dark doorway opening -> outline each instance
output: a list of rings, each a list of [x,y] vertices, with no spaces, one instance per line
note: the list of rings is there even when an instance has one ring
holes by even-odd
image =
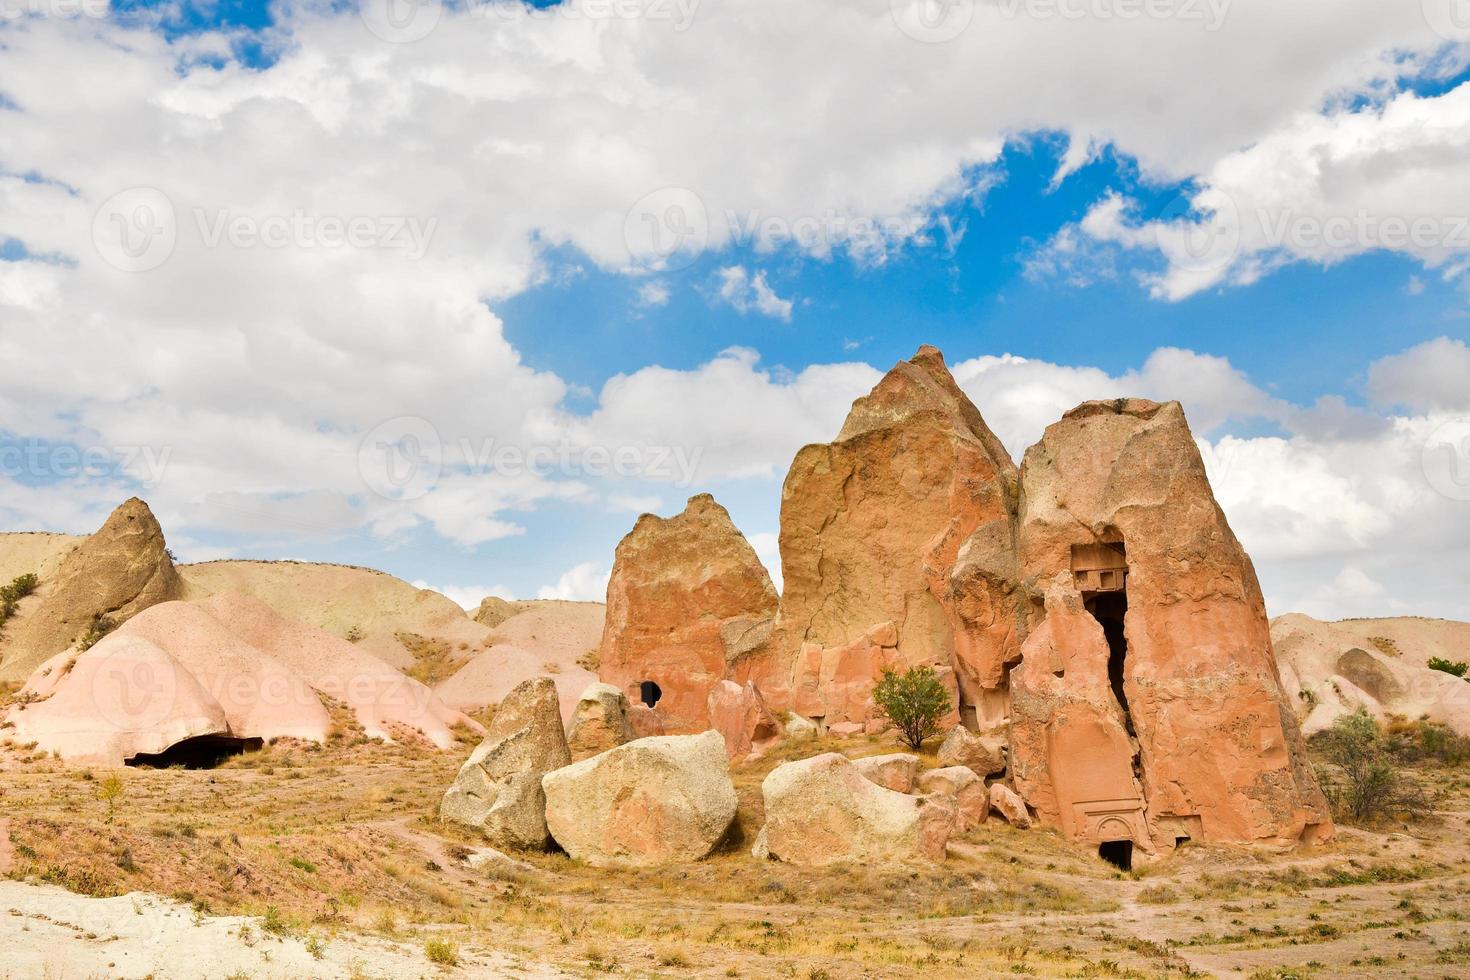
[[[186,739],[169,747],[162,752],[153,754],[141,753],[125,761],[128,767],[165,768],[180,767],[193,770],[214,768],[226,759],[250,751],[257,751],[262,748],[263,742],[260,738],[238,738],[210,735]]]
[[[1123,871],[1131,870],[1134,843],[1130,840],[1101,842],[1099,846],[1098,856]]]
[[[1129,734],[1133,734],[1133,726],[1124,684],[1127,649],[1125,626],[1127,607],[1127,596],[1125,591],[1096,593],[1086,599],[1085,604],[1087,609],[1102,626],[1109,651],[1108,674],[1112,690],[1119,705],[1124,713]]]
[[[650,708],[655,708],[662,696],[662,692],[660,687],[655,681],[644,681],[640,683],[640,699],[644,705]]]

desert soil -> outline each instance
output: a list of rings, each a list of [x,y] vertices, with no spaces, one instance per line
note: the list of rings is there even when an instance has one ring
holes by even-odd
[[[735,841],[709,862],[658,871],[595,871],[550,854],[469,867],[477,842],[437,823],[433,813],[463,754],[368,742],[349,733],[321,749],[282,743],[207,771],[128,769],[110,813],[103,790],[109,773],[78,771],[14,750],[0,757],[0,960],[0,977],[554,976],[867,978],[872,977],[1470,977],[1470,847],[1464,841],[1470,810],[1466,781],[1454,770],[1423,771],[1444,793],[1436,820],[1381,832],[1345,829],[1330,846],[1288,856],[1189,844],[1166,863],[1125,875],[1046,830],[1014,831],[996,818],[955,843],[944,864],[815,870],[754,861],[746,852],[760,820],[759,781],[777,762],[834,748],[858,756],[894,750],[884,739],[788,743],[772,757],[735,770],[742,807]],[[430,962],[430,942],[440,954],[458,965]]]

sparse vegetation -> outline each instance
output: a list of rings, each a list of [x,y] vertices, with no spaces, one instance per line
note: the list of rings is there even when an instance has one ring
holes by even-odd
[[[1428,662],[1429,669],[1449,674],[1463,679],[1470,670],[1470,664],[1463,662],[1454,662],[1438,657],[1433,657]]]
[[[76,643],[81,651],[89,650],[115,629],[118,624],[110,618],[98,612],[93,616],[87,628]]]
[[[1402,771],[1377,721],[1366,710],[1342,717],[1328,730],[1316,736],[1313,741],[1328,763],[1318,769],[1319,779],[1337,818],[1362,824],[1374,824],[1390,818],[1417,819],[1428,809],[1428,800],[1422,788]]]
[[[949,693],[933,669],[924,665],[911,669],[902,675],[890,670],[885,670],[882,678],[874,689],[873,700],[899,731],[902,740],[913,749],[919,750],[925,741],[939,732],[939,721],[952,709]]]
[[[114,822],[117,809],[125,795],[125,786],[120,775],[113,772],[97,783],[96,793],[97,797],[106,807],[106,821],[109,825]]]
[[[6,623],[13,615],[20,601],[33,593],[39,584],[37,576],[31,573],[27,573],[16,578],[6,585],[0,587],[0,630],[3,630]]]
[[[437,965],[451,967],[458,965],[460,960],[458,946],[452,941],[436,938],[431,938],[425,944],[425,954],[429,961]]]

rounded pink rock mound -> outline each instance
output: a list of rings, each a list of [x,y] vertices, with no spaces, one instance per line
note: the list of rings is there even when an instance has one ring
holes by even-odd
[[[6,719],[13,727],[11,741],[32,742],[70,762],[119,766],[141,755],[156,755],[189,739],[265,740],[282,737],[324,742],[332,725],[323,694],[350,707],[370,737],[421,736],[442,749],[455,743],[449,726],[470,720],[445,706],[430,690],[369,654],[321,630],[281,617],[256,599],[226,593],[201,602],[168,602],[146,609],[86,652],[67,651],[42,664],[27,682]]]

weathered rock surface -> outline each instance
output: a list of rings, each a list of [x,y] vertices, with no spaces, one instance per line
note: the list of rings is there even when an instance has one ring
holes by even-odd
[[[475,622],[492,629],[497,627],[520,612],[523,608],[522,604],[513,602],[495,596],[491,596],[483,599],[474,617]]]
[[[547,800],[547,822],[553,838],[575,859],[597,866],[642,867],[699,860],[709,854],[724,838],[735,816],[738,801],[729,776],[724,740],[717,732],[709,731],[699,735],[642,738],[546,775],[542,780]]]
[[[1003,773],[1007,767],[1005,733],[1003,729],[990,730],[982,735],[977,735],[958,725],[950,732],[938,750],[937,761],[941,767],[963,766],[982,777]]]
[[[955,810],[942,799],[911,797],[879,786],[864,776],[860,769],[843,755],[830,753],[776,767],[762,783],[766,821],[755,847],[754,854],[801,865],[818,866],[837,862],[942,858],[955,820]]]
[[[742,686],[730,681],[721,681],[711,690],[708,700],[708,711],[711,725],[725,740],[728,755],[733,763],[761,756],[782,737],[783,728],[767,707],[759,690],[752,682]]]
[[[1285,844],[1330,833],[1331,818],[1305,757],[1297,725],[1279,685],[1261,593],[1251,564],[1213,498],[1199,453],[1179,404],[1122,400],[1084,404],[1047,429],[1043,440],[1027,452],[1022,470],[1021,575],[1031,586],[1035,622],[1023,650],[1023,664],[1012,672],[1012,771],[1016,788],[1044,822],[1092,842],[1129,839],[1150,851],[1171,847],[1176,838]]]
[[[567,737],[572,759],[578,761],[597,755],[633,740],[636,736],[630,723],[628,700],[617,687],[601,682],[593,684],[584,691],[577,703]]]
[[[1030,815],[1024,802],[1013,790],[1000,782],[990,785],[989,794],[989,805],[1009,823],[1019,829],[1029,829],[1032,823]]]
[[[31,605],[22,616],[7,625],[0,650],[0,680],[20,680],[29,676],[42,662],[72,646],[88,629],[94,617],[103,616],[118,625],[153,605],[181,597],[182,586],[167,549],[162,529],[145,502],[133,497],[118,507],[99,530],[76,545],[40,583],[40,601]]]
[[[854,764],[862,775],[877,785],[895,792],[906,794],[913,792],[920,764],[919,758],[915,755],[904,753],[892,754],[854,759]]]
[[[926,771],[920,774],[917,781],[917,790],[921,795],[942,797],[955,807],[955,833],[962,833],[986,822],[990,808],[990,793],[983,779],[970,769],[962,766],[955,766]]]
[[[921,664],[953,669],[966,704],[978,707],[984,721],[998,720],[1004,713],[1005,666],[1018,658],[1023,618],[1017,587],[1015,537],[1018,478],[1014,463],[949,373],[939,351],[924,346],[911,361],[898,364],[868,395],[856,401],[836,442],[801,449],[783,487],[780,544],[785,583],[779,628],[763,657],[754,658],[747,676],[757,681],[773,705],[833,723],[867,725],[864,705],[873,673],[886,665],[900,669]]]
[[[662,717],[657,710],[640,703],[630,705],[628,711],[628,722],[635,738],[655,737],[667,734]]]
[[[1470,735],[1470,685],[1460,678],[1428,667],[1429,660],[1436,657],[1453,662],[1470,661],[1470,624],[1410,617],[1324,623],[1300,614],[1290,614],[1271,621],[1271,634],[1284,693],[1301,721],[1303,734],[1310,736],[1331,727],[1338,717],[1363,709],[1381,720],[1392,714],[1446,725],[1463,735]]]
[[[544,847],[548,841],[545,797],[541,777],[572,762],[562,725],[556,688],[548,678],[524,681],[499,705],[484,741],[473,751],[442,800],[440,818],[482,831],[493,846],[526,849]]]
[[[769,637],[779,601],[766,569],[725,511],[709,494],[691,497],[684,512],[668,520],[645,514],[618,546],[608,590],[607,617],[600,652],[599,675],[637,700],[643,700],[643,684],[656,685],[654,701],[668,731],[697,732],[709,728],[708,705],[710,692],[720,681],[732,678],[738,664]]]

